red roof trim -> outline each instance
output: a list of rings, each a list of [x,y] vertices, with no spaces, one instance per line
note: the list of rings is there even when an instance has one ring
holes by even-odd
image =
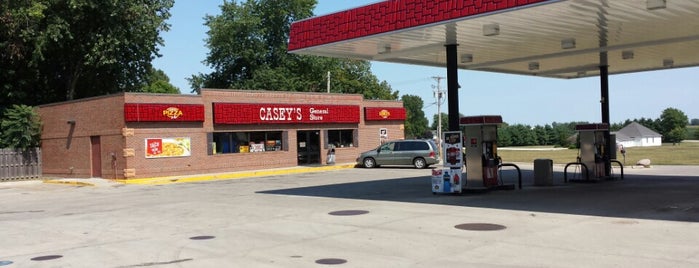
[[[501,116],[497,115],[486,115],[484,116],[479,116],[461,117],[460,120],[460,125],[486,125],[499,124],[503,123],[502,118]]]
[[[288,51],[292,51],[325,44],[394,31],[462,18],[531,5],[537,3],[557,0],[435,0],[431,1],[417,0],[394,0],[385,1],[357,8],[295,22],[291,26]]]

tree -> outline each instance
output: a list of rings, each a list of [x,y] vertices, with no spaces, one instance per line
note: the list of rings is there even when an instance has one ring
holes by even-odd
[[[671,142],[674,144],[679,143],[686,139],[687,135],[687,131],[686,128],[674,128],[667,133],[662,136],[664,137],[666,142]]]
[[[0,148],[4,148],[6,147],[20,149],[26,149],[39,146],[41,131],[41,123],[37,112],[32,107],[25,105],[13,105],[4,111],[3,119],[0,122],[0,128],[2,131],[0,134]]]
[[[497,131],[498,133],[498,137],[497,142],[499,147],[506,147],[511,146],[513,145],[512,140],[512,135],[506,123],[503,123],[501,127],[499,127]]]
[[[552,126],[554,137],[554,144],[562,147],[567,148],[571,147],[574,143],[576,139],[572,139],[576,133],[575,132],[575,126],[579,124],[584,124],[585,122],[558,123],[557,123],[553,121]]]
[[[537,145],[552,145],[553,143],[554,137],[554,133],[552,127],[549,125],[542,126],[538,125],[533,128],[533,132],[535,137],[537,140]]]
[[[428,121],[424,114],[422,109],[424,104],[422,99],[418,96],[412,95],[404,95],[401,99],[406,110],[407,117],[405,123],[404,134],[406,138],[421,138],[424,134],[427,129],[428,125]]]
[[[0,5],[0,66],[4,67],[0,75],[0,106],[18,103],[31,105],[61,101],[125,91],[139,91],[150,68],[152,59],[158,55],[157,46],[164,44],[158,33],[169,29],[165,22],[170,16],[169,10],[174,0],[135,0],[113,1],[91,0],[34,0],[30,1],[3,1]]]
[[[537,144],[536,138],[532,129],[529,125],[516,124],[508,127],[511,134],[512,140],[512,145],[517,146],[528,146]]]
[[[397,100],[399,95],[385,81],[381,82],[370,72],[370,63],[366,61],[291,54],[287,53],[290,25],[294,21],[310,17],[317,0],[307,0],[276,1],[271,0],[247,0],[222,3],[220,15],[205,17],[205,25],[209,27],[207,46],[210,50],[205,61],[213,70],[210,74],[194,74],[188,79],[192,88],[192,92],[198,92],[202,88],[234,88],[238,89],[313,92],[326,92],[328,71],[331,76],[331,92],[363,94],[366,99],[382,99]]]
[[[650,129],[658,131],[660,129],[658,125],[658,120],[654,120],[649,118],[643,118],[643,117],[639,119],[634,119],[633,121],[637,122],[642,125]]]
[[[443,112],[441,113],[441,126],[443,131],[445,131],[449,129],[448,126],[449,121],[448,114]],[[435,114],[434,113],[432,123],[430,126],[430,128],[436,130],[439,122],[439,114]]]
[[[687,116],[681,111],[677,109],[673,108],[666,108],[662,113],[658,121],[658,129],[659,131],[667,142],[678,143],[685,139],[687,130],[686,129],[689,122]]]
[[[142,92],[172,94],[180,94],[180,90],[176,87],[170,83],[170,79],[163,71],[159,69],[155,69],[151,68],[147,77],[146,78],[146,83],[142,86],[140,91]]]

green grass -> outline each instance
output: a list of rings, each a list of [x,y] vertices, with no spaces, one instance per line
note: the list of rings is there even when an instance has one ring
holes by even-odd
[[[699,142],[685,142],[678,145],[666,144],[662,146],[650,147],[634,147],[626,148],[626,165],[633,165],[641,159],[650,159],[652,165],[699,165]],[[578,149],[554,150],[549,151],[531,150],[512,150],[500,149],[498,153],[504,163],[517,162],[522,162],[533,163],[534,159],[543,158],[552,159],[555,164],[564,164],[577,161]],[[618,160],[623,162],[622,155],[617,151],[617,156]]]

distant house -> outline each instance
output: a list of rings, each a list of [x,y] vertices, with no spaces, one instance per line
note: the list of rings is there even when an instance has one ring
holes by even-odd
[[[616,141],[617,145],[621,145],[625,147],[635,147],[658,146],[662,146],[662,135],[636,122],[632,122],[620,130],[616,132]]]

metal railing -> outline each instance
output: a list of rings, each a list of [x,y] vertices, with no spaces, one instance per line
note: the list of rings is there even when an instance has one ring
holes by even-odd
[[[503,167],[513,167],[517,170],[518,178],[518,185],[519,189],[522,189],[522,174],[520,168],[516,165],[512,163],[502,163],[498,165],[499,171],[501,171]],[[502,177],[503,176],[500,176],[501,181],[503,180]]]
[[[578,165],[582,168],[580,170],[582,175],[584,169],[585,180],[590,180],[590,177],[588,167],[583,163],[579,161],[577,162],[572,162],[567,164],[564,169],[564,182],[568,182],[567,171],[568,167],[572,165]]]
[[[624,168],[623,164],[619,161],[614,159],[615,160],[610,160],[610,164],[617,163],[620,168],[620,177],[623,181],[624,177]],[[611,170],[613,171],[613,167]]]

